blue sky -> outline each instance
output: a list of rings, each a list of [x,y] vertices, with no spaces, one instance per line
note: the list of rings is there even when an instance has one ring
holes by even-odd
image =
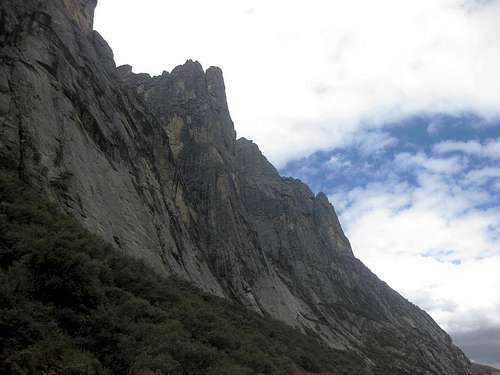
[[[485,119],[472,113],[460,114],[441,114],[417,114],[397,122],[388,123],[380,128],[370,129],[369,125],[363,127],[362,131],[356,133],[348,144],[329,150],[318,151],[306,157],[292,160],[286,163],[281,169],[282,174],[296,177],[306,181],[314,191],[322,191],[329,193],[348,190],[378,181],[383,182],[396,177],[411,184],[416,184],[416,164],[425,162],[424,158],[428,158],[429,163],[438,160],[447,165],[438,166],[451,177],[459,179],[471,171],[497,167],[500,156],[500,119]],[[463,150],[464,145],[470,147],[476,145],[484,150],[490,142],[498,143],[492,155],[482,155],[481,153]],[[499,190],[494,187],[496,180],[494,175],[488,179],[484,176],[484,186],[490,195],[498,199]],[[461,162],[460,169],[456,164]],[[444,171],[447,166],[450,170]]]
[[[499,350],[500,342],[500,197],[500,0],[494,0],[318,0],[312,3],[305,0],[230,0],[166,2],[150,0],[99,0],[94,27],[111,43],[118,64],[131,64],[136,72],[159,74],[191,58],[205,66],[216,65],[223,70],[232,117],[238,134],[254,141],[281,172],[304,180],[316,191],[325,191],[338,212],[356,255],[394,288],[429,312],[457,341],[473,359],[500,366]]]
[[[283,175],[296,177],[308,183],[314,191],[327,193],[334,204],[357,256],[381,277],[408,298],[428,311],[477,361],[500,365],[500,271],[500,119],[487,119],[471,113],[453,114],[434,114],[420,114],[373,129],[367,126],[353,136],[351,142],[340,147],[316,152],[306,157],[290,161],[280,170]]]

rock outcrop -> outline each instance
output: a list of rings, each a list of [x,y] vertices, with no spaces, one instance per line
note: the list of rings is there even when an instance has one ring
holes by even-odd
[[[492,367],[481,365],[476,363],[472,363],[472,374],[475,375],[500,375],[500,370],[497,369]]]
[[[470,362],[427,314],[398,295],[355,258],[332,206],[324,194],[314,194],[301,181],[281,177],[250,140],[237,138],[227,105],[222,72],[214,67],[204,71],[199,63],[191,61],[157,77],[133,73],[130,66],[116,67],[110,47],[92,27],[95,0],[68,0],[34,1],[3,0],[0,6],[0,158],[3,168],[17,169],[18,173],[86,227],[123,251],[145,260],[159,273],[179,276],[191,281],[208,292],[231,299],[259,312],[279,319],[312,335],[317,335],[334,348],[355,351],[364,356],[367,368],[374,368],[383,362],[399,374],[471,374]]]

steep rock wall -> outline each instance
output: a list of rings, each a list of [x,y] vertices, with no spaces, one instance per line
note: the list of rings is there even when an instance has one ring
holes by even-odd
[[[0,121],[0,157],[4,164],[18,169],[19,174],[60,204],[62,208],[82,222],[87,228],[125,251],[147,260],[158,272],[183,275],[216,294],[224,294],[203,260],[204,256],[193,244],[173,200],[183,194],[182,188],[174,190],[176,171],[166,134],[134,95],[123,89],[117,79],[111,50],[98,33],[90,29],[89,7],[96,2],[62,1],[3,1],[1,5],[2,17],[1,32],[2,38],[0,75],[3,87],[1,96],[4,103]]]
[[[115,68],[111,49],[92,27],[94,0],[4,1],[0,5],[0,160],[4,168],[15,168],[21,177],[39,189],[90,230],[124,251],[145,260],[159,272],[188,279],[207,291],[242,303],[259,312],[282,320],[310,334],[319,335],[331,346],[364,354],[368,368],[387,360],[398,373],[417,374],[470,374],[470,363],[427,314],[402,298],[374,275],[354,256],[333,209],[324,194],[315,195],[300,181],[281,177],[250,140],[237,139],[227,106],[222,72],[217,68],[209,68],[205,73],[199,63],[190,62],[158,77],[132,74],[130,66]]]

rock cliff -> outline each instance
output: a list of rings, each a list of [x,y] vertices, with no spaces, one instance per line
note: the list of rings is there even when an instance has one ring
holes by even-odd
[[[472,371],[473,375],[500,375],[500,370],[487,366],[481,365],[476,363],[472,363]]]
[[[400,374],[471,374],[470,362],[427,314],[398,295],[355,258],[332,206],[324,194],[314,194],[301,181],[281,177],[250,140],[237,138],[227,105],[222,72],[214,67],[204,71],[199,63],[191,61],[157,77],[133,73],[130,66],[116,67],[110,47],[91,27],[96,0],[3,0],[0,6],[0,160],[3,168],[16,169],[20,176],[81,222],[87,228],[124,252],[145,260],[160,274],[181,276],[209,292],[238,302],[264,315],[275,317],[311,335],[317,335],[334,348],[354,351],[364,356],[368,370],[383,362]]]

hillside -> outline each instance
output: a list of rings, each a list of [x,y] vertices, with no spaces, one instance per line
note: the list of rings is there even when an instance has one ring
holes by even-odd
[[[5,0],[0,3],[0,164],[8,171],[88,231],[109,244],[97,254],[91,248],[84,257],[77,256],[73,267],[84,267],[101,274],[99,263],[112,273],[113,264],[99,258],[104,252],[137,258],[154,271],[143,268],[130,272],[137,283],[153,278],[157,284],[169,276],[179,279],[237,306],[244,306],[259,316],[276,319],[321,342],[336,354],[317,355],[318,368],[329,368],[332,358],[357,358],[356,365],[371,374],[471,374],[470,362],[427,313],[405,300],[356,259],[333,208],[324,193],[315,194],[301,181],[282,177],[251,141],[237,137],[226,100],[222,70],[212,67],[204,71],[199,63],[191,61],[157,77],[132,73],[130,66],[116,68],[111,48],[93,28],[94,0],[21,1]],[[35,323],[51,324],[77,340],[73,346],[99,336],[99,332],[87,332],[83,339],[66,332],[50,308],[62,302],[64,293],[76,292],[95,308],[100,300],[85,289],[88,281],[78,273],[66,279],[59,295],[50,295],[39,316],[27,318]],[[65,242],[64,246],[46,247],[52,263],[47,266],[51,273],[66,275],[65,257],[73,257],[73,244]],[[121,305],[120,290],[117,296],[104,296],[104,317]],[[7,273],[22,259],[15,242],[6,248],[13,260],[4,267]],[[145,337],[137,337],[116,323],[120,339],[113,351],[121,345],[120,340],[139,342]],[[82,320],[69,312],[73,327],[89,327],[101,315]],[[132,292],[134,298],[143,299],[151,305],[164,300],[156,293],[153,301],[143,289]],[[116,288],[115,276],[104,276],[97,289]],[[44,296],[37,291],[44,278],[35,280],[27,301]],[[129,352],[119,350],[127,369],[137,352]],[[205,345],[211,336],[198,338],[191,332],[195,344]],[[11,299],[24,292],[15,288],[6,295]],[[201,313],[210,307],[198,305],[193,309]],[[266,343],[261,353],[273,355]],[[289,361],[308,368],[294,356]],[[133,323],[142,323],[142,317],[130,317]],[[108,362],[98,355],[98,359],[105,368]],[[240,363],[228,353],[231,363]],[[219,300],[208,297],[208,305]],[[241,327],[236,327],[235,335],[241,335]],[[122,263],[116,255],[111,262]]]
[[[182,281],[158,276],[142,262],[119,253],[103,241],[84,230],[73,220],[59,211],[10,174],[0,173],[0,180],[0,333],[0,373],[5,374],[170,374],[293,374],[301,368],[313,372],[327,371],[336,374],[366,373],[357,355],[329,349],[319,340],[305,335],[275,320],[263,317],[229,301],[208,295]]]
[[[500,375],[500,370],[496,369],[492,367],[481,365],[476,363],[472,363],[472,371],[473,375]]]

